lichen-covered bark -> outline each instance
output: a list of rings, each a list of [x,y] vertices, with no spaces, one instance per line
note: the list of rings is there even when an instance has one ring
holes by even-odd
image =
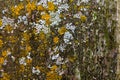
[[[0,80],[15,80],[20,79],[24,80],[28,79],[43,80],[116,80],[116,62],[117,64],[116,57],[116,47],[114,39],[114,31],[116,27],[116,22],[114,18],[116,19],[116,5],[114,2],[116,0],[55,0],[53,3],[53,0],[24,0],[21,3],[20,0],[0,0],[1,5],[0,8],[0,23],[1,27],[0,32]],[[119,45],[120,36],[119,35],[120,31],[118,26],[115,34],[117,34],[116,39]],[[40,3],[38,1],[45,1],[44,5],[35,5]],[[63,10],[58,8],[65,3]],[[118,75],[119,73],[119,67],[120,63],[118,61]],[[57,5],[55,1],[62,1]],[[7,25],[3,25],[4,20]],[[57,12],[61,10],[63,12]],[[21,20],[24,18],[26,20]],[[118,80],[120,79],[118,76]],[[47,7],[43,6],[46,5]]]

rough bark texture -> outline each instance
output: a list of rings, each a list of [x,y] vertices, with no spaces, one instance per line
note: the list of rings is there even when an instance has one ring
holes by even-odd
[[[116,29],[116,38],[118,49],[118,54],[119,52],[117,59],[117,80],[120,80],[120,0],[116,0],[117,2],[117,21],[118,21]]]

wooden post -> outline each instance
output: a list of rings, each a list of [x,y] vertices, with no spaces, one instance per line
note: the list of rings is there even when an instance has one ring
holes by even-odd
[[[115,30],[116,34],[115,32],[116,36],[116,40],[118,49],[117,62],[117,72],[116,70],[117,77],[116,75],[117,79],[118,80],[120,80],[120,0],[114,0],[117,1],[117,21],[116,32]]]

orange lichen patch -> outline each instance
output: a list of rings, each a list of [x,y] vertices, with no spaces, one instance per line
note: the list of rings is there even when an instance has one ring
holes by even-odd
[[[6,50],[2,52],[2,56],[5,57],[7,56],[7,51]]]
[[[26,45],[26,52],[32,51],[30,50],[32,49],[30,45]]]
[[[59,41],[59,38],[57,36],[53,38],[53,41],[56,45]]]
[[[54,64],[51,68],[51,71],[56,71],[58,67],[55,65]]]
[[[28,64],[32,63],[32,59],[26,59],[26,63]]]
[[[38,5],[37,8],[38,11],[42,11],[46,9],[42,6],[42,5]]]
[[[9,36],[11,37],[8,37],[8,39],[11,43],[15,43],[17,41],[17,37],[13,36]]]
[[[0,38],[0,49],[2,47],[3,43],[3,42]]]
[[[26,10],[28,13],[32,13],[30,12],[36,9],[36,5],[35,2],[28,2],[28,4],[26,6]]]
[[[3,73],[3,76],[1,80],[10,80],[10,76],[6,73]]]
[[[41,18],[42,19],[48,21],[50,21],[48,20],[52,17],[47,13],[46,13],[42,15]]]
[[[55,9],[55,4],[54,6],[53,2],[48,2],[48,10],[50,11],[54,11]]]
[[[20,14],[20,12],[23,8],[24,10],[24,8],[23,4],[18,4],[20,5],[14,6],[11,7],[12,15],[15,16],[19,16]]]
[[[25,66],[24,65],[20,65],[20,70],[18,71],[23,72],[25,71]]]
[[[13,30],[13,27],[9,25],[6,25],[5,27],[5,31],[10,32]]]
[[[49,19],[47,22],[46,20],[46,25],[51,25],[49,24],[51,23]]]
[[[55,72],[51,71],[47,73],[47,77],[46,80],[61,80],[62,78],[63,77],[59,75]]]
[[[67,31],[65,27],[61,27],[58,31],[59,34],[62,35]]]
[[[2,57],[0,57],[0,65],[4,63],[4,58]]]

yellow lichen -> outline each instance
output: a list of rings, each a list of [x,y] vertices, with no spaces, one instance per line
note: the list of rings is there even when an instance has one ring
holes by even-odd
[[[41,40],[45,40],[45,33],[44,32],[40,32],[39,39]]]
[[[0,18],[0,26],[2,26],[2,20]]]
[[[43,11],[45,9],[42,5],[38,5],[37,8],[38,11]]]
[[[50,21],[48,20],[52,17],[47,13],[43,14],[41,18],[47,21]]]
[[[5,57],[7,56],[7,51],[6,50],[2,52],[2,56]]]
[[[26,6],[26,10],[28,13],[32,13],[30,12],[36,9],[36,5],[35,2],[28,2],[28,4]]]
[[[15,43],[17,40],[18,39],[14,36],[10,36],[9,38],[8,36],[8,40],[12,43]]]
[[[26,52],[32,51],[30,50],[32,49],[30,45],[26,45]]]
[[[26,62],[28,64],[32,63],[32,59],[27,59]]]
[[[48,10],[50,11],[54,11],[55,9],[55,4],[54,6],[53,2],[48,2]]]
[[[0,49],[2,47],[3,43],[3,42],[0,38]]]
[[[87,18],[85,15],[81,15],[80,18],[82,22],[84,22],[88,19]]]
[[[20,5],[14,6],[11,7],[12,15],[15,16],[19,16],[20,15],[20,11],[24,8],[23,4],[18,4]]]
[[[20,70],[18,71],[23,72],[25,71],[25,66],[24,65],[20,65]]]
[[[29,33],[28,35],[25,31],[25,33],[23,33],[23,40],[28,41],[30,38]]]
[[[62,35],[66,32],[66,28],[65,27],[61,27],[58,31],[59,34]]]
[[[4,58],[2,57],[0,57],[0,65],[4,63]]]
[[[3,76],[1,80],[10,80],[10,76],[6,73],[3,73]]]
[[[46,80],[61,80],[62,78],[63,77],[57,74],[57,73],[53,71],[49,71],[47,74]]]
[[[6,24],[5,29],[7,32],[11,32],[13,29],[13,27],[9,25],[7,25]]]
[[[56,45],[59,41],[59,38],[57,36],[53,38],[53,41]]]
[[[51,71],[56,71],[58,67],[55,65],[54,64],[51,68]]]

